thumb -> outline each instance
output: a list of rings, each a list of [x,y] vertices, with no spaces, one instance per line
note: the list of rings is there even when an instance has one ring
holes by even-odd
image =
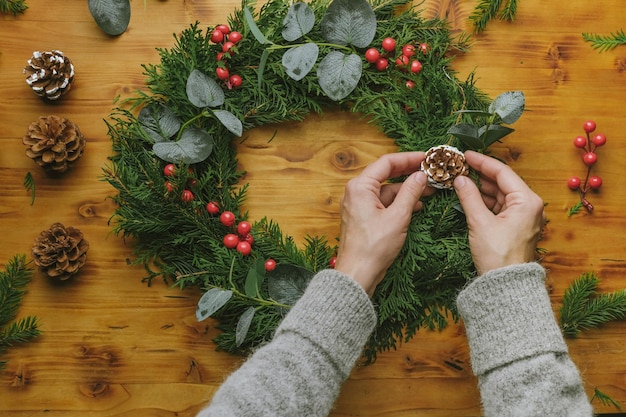
[[[396,196],[392,205],[394,208],[411,213],[412,213],[423,193],[426,187],[427,181],[425,173],[421,171],[417,171],[406,179],[402,184]]]
[[[480,219],[492,214],[486,207],[479,190],[475,183],[472,180],[465,176],[460,176],[455,179],[453,184],[458,197],[465,213],[469,225],[479,224],[481,223]]]

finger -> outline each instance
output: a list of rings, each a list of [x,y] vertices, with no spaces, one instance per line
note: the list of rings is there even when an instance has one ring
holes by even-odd
[[[505,195],[516,191],[527,190],[528,186],[509,166],[491,157],[472,151],[466,151],[465,157],[469,165],[481,173],[485,177],[495,182],[499,188]]]
[[[418,171],[407,178],[402,184],[393,202],[389,207],[394,210],[398,210],[403,213],[408,213],[409,215],[417,208],[422,208],[418,203],[426,188],[427,182],[426,174],[422,171]]]
[[[391,178],[411,174],[419,170],[420,166],[425,154],[424,152],[400,152],[398,153],[388,154],[384,155],[377,160],[370,164],[362,171],[361,175],[371,178],[381,183]]]
[[[459,176],[454,181],[453,185],[465,213],[469,227],[481,225],[487,219],[493,215],[487,206],[483,196],[472,180],[464,176]]]
[[[388,183],[382,185],[380,193],[380,200],[386,208],[394,201],[394,200],[403,183]],[[429,196],[435,193],[435,189],[427,186],[422,192],[421,196]]]

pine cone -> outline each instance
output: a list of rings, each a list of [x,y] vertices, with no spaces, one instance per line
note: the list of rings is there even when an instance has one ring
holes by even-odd
[[[27,75],[26,81],[36,94],[49,100],[57,100],[69,91],[74,77],[74,67],[70,59],[64,55],[61,51],[55,50],[46,52],[35,51],[22,72]]]
[[[86,143],[86,141],[78,126],[69,120],[58,116],[51,115],[47,117],[43,116],[31,124],[22,140],[23,144],[27,146],[26,155],[32,159],[48,173],[61,173],[67,171],[82,156]]]
[[[431,148],[426,152],[425,158],[422,162],[422,169],[426,174],[428,178],[428,182],[432,187],[442,189],[448,189],[452,188],[454,179],[460,175],[469,175],[469,168],[462,152],[456,148],[448,145],[442,145]]]
[[[90,244],[84,238],[80,230],[72,227],[66,227],[60,223],[56,223],[51,226],[49,230],[43,231],[35,241],[31,251],[34,259],[34,263],[39,267],[40,271],[52,278],[63,281],[68,279],[79,271],[86,261],[86,254]]]

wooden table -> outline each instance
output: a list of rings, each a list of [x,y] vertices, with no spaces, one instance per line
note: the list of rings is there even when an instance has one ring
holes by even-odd
[[[236,0],[132,1],[132,20],[127,32],[116,38],[106,36],[93,22],[85,1],[57,2],[27,0],[29,11],[16,17],[0,15],[0,176],[3,189],[0,204],[0,263],[19,253],[28,254],[34,238],[55,221],[80,228],[91,244],[87,265],[75,279],[57,286],[36,272],[19,314],[40,316],[44,334],[31,343],[12,348],[4,358],[10,362],[0,374],[0,414],[10,416],[193,416],[209,399],[226,375],[238,367],[242,359],[215,351],[211,340],[218,332],[210,323],[195,320],[196,291],[176,291],[157,281],[150,288],[141,282],[144,270],[126,265],[132,246],[111,234],[112,188],[101,180],[101,170],[112,150],[103,119],[110,114],[115,96],[127,96],[144,85],[141,64],[158,62],[157,48],[171,48],[173,36],[198,19],[206,26],[222,23],[240,3]],[[593,270],[601,279],[601,292],[625,288],[626,231],[626,189],[622,183],[626,145],[623,126],[626,119],[626,47],[599,54],[582,40],[581,32],[608,33],[625,27],[622,1],[562,1],[520,0],[515,24],[491,22],[485,33],[475,37],[471,52],[454,60],[461,77],[476,69],[478,86],[493,97],[506,90],[524,90],[529,110],[516,125],[517,132],[495,148],[495,153],[509,162],[545,200],[549,224],[542,246],[548,250],[545,259],[553,303],[556,309],[566,287],[582,273]],[[266,143],[276,127],[255,130],[239,149],[241,167],[249,172],[245,179],[251,184],[247,204],[252,220],[269,215],[299,241],[307,234],[338,235],[338,204],[345,182],[382,153],[395,151],[394,145],[371,126],[356,123],[353,115],[339,113],[313,117],[303,123],[281,125],[274,141]],[[454,325],[439,333],[423,332],[396,351],[382,354],[374,365],[355,370],[342,392],[332,416],[479,416],[479,398],[468,360],[468,350],[462,327]],[[581,369],[590,396],[595,386],[624,405],[626,401],[626,322],[611,323],[569,342],[572,358]],[[28,125],[40,115],[63,115],[78,124],[88,139],[85,155],[73,170],[61,178],[48,178],[25,155],[21,139]],[[46,105],[27,88],[21,70],[34,50],[60,49],[73,59],[76,69],[75,87],[65,101]],[[591,196],[596,212],[568,217],[566,212],[578,199],[566,186],[567,177],[586,173],[571,139],[582,133],[582,122],[593,118],[609,139],[593,172],[605,178],[601,191]],[[455,28],[470,28],[467,19],[476,1],[426,1],[424,13],[447,15]],[[36,196],[33,206],[22,182],[28,172],[34,173]],[[291,134],[305,139],[306,146],[288,141]],[[597,412],[617,411],[596,403]]]

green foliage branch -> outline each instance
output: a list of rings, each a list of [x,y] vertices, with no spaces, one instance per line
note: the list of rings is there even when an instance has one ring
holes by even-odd
[[[15,16],[18,14],[24,13],[28,8],[26,4],[25,0],[0,0],[0,13],[9,14],[9,13]]]
[[[620,29],[619,31],[613,32],[608,35],[603,35],[592,33],[583,33],[582,36],[585,41],[591,44],[592,48],[597,50],[600,52],[604,52],[609,51],[621,45],[626,45],[626,33]]]
[[[336,250],[335,241],[323,236],[308,236],[300,246],[268,217],[252,222],[253,250],[248,257],[222,245],[224,235],[233,231],[204,209],[207,202],[217,201],[222,209],[232,211],[239,222],[249,217],[242,209],[248,187],[239,171],[234,141],[238,135],[225,124],[205,116],[197,104],[214,95],[211,82],[197,74],[215,74],[217,67],[225,65],[244,80],[239,88],[224,86],[219,108],[238,118],[244,131],[254,127],[302,120],[311,113],[345,110],[357,113],[365,123],[375,123],[397,146],[399,152],[423,150],[446,143],[462,149],[482,150],[506,134],[495,128],[520,109],[519,95],[492,102],[475,86],[473,75],[461,82],[450,65],[454,51],[467,50],[468,36],[454,37],[444,20],[423,18],[408,0],[334,0],[314,0],[306,4],[309,21],[298,40],[284,39],[285,19],[295,6],[288,0],[271,0],[256,10],[248,0],[228,18],[228,25],[244,37],[220,62],[216,58],[222,47],[210,41],[212,28],[201,29],[199,21],[175,36],[172,49],[159,49],[160,63],[143,65],[148,92],[140,92],[120,104],[106,121],[114,150],[110,165],[103,168],[104,177],[116,190],[117,209],[111,221],[115,233],[134,242],[133,263],[146,266],[148,284],[158,277],[180,288],[196,287],[205,292],[198,305],[197,319],[215,318],[222,332],[214,339],[219,349],[242,354],[272,338],[273,330],[303,291],[312,274],[327,267]],[[465,220],[454,191],[442,191],[425,200],[424,209],[414,214],[406,243],[373,298],[379,314],[378,325],[363,354],[366,362],[374,361],[378,352],[394,348],[422,328],[440,329],[456,318],[455,299],[457,292],[475,273],[468,245]],[[366,15],[369,6],[376,17],[372,45],[380,45],[383,38],[393,36],[399,45],[428,43],[430,52],[419,57],[424,67],[418,75],[393,66],[381,73],[362,58],[367,45],[328,43],[322,26],[333,3],[335,8],[352,7]],[[177,164],[177,175],[165,178],[162,171],[166,162],[153,151],[157,140],[176,138],[179,127],[201,129],[211,141],[211,155],[199,162]],[[359,59],[349,71],[362,67],[358,81],[345,96],[332,98],[320,84],[324,57],[339,51]],[[297,80],[287,72],[294,67],[282,60],[286,52],[313,43],[319,54],[299,56],[306,62],[307,75]],[[193,201],[181,201],[180,192],[193,177]],[[187,88],[192,72],[197,92],[203,90],[208,95],[192,98]],[[279,265],[270,273],[260,266],[270,257]],[[160,109],[142,125],[141,113],[147,109]],[[457,124],[466,124],[467,129],[450,131]],[[406,82],[410,81],[416,86],[408,90]],[[174,191],[168,193],[166,180]]]

